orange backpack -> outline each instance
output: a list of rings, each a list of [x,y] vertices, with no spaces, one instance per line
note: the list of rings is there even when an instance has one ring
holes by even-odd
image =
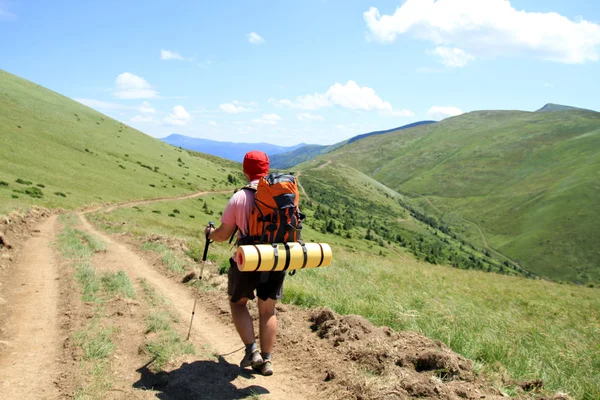
[[[255,190],[254,203],[249,220],[249,228],[248,235],[240,239],[239,244],[243,245],[252,244],[279,243],[301,241],[300,233],[305,215],[301,213],[298,206],[299,200],[299,194],[296,177],[291,174],[271,173],[259,180],[258,184]],[[243,189],[254,190],[250,185]]]

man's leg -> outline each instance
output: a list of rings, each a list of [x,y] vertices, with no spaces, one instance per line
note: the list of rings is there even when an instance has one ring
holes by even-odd
[[[277,320],[275,310],[276,300],[270,298],[263,300],[259,298],[258,300],[259,318],[259,334],[260,338],[261,352],[268,355],[272,352],[276,340]]]
[[[273,368],[271,360],[271,353],[275,344],[277,327],[277,317],[275,311],[275,306],[278,300],[282,298],[283,292],[283,284],[286,274],[285,270],[280,272],[270,272],[268,281],[261,284],[257,287],[258,306],[259,314],[259,331],[262,357],[264,361],[260,369],[263,375],[273,375]]]
[[[232,315],[232,319],[238,333],[244,344],[252,344],[255,340],[254,330],[252,318],[247,307],[248,298],[243,298],[238,301],[234,303],[230,301],[230,306]]]
[[[230,302],[230,306],[232,314],[232,319],[240,337],[245,345],[245,355],[239,365],[243,368],[251,366],[257,367],[263,364],[263,360],[256,346],[253,324],[252,318],[247,307],[248,298],[243,298],[236,302]]]

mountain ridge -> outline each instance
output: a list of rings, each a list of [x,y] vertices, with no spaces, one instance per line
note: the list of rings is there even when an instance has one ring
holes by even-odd
[[[282,169],[291,167],[318,156],[330,152],[347,144],[369,137],[401,130],[413,128],[419,126],[436,123],[436,121],[424,120],[389,129],[370,132],[364,134],[360,134],[340,142],[330,145],[307,145],[288,152],[276,154],[271,158],[271,165],[275,168]]]
[[[270,156],[295,150],[300,147],[308,145],[303,143],[292,146],[281,146],[263,142],[257,143],[235,142],[226,142],[200,138],[195,138],[175,133],[163,138],[158,139],[173,146],[204,153],[238,162],[243,160],[245,153],[252,150],[259,150],[264,152]]]

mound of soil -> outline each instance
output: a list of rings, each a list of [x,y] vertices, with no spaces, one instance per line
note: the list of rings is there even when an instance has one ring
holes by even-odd
[[[356,315],[342,316],[327,308],[307,310],[291,305],[278,304],[277,308],[279,324],[277,344],[274,354],[275,367],[278,359],[284,358],[287,365],[296,365],[297,373],[321,382],[319,390],[325,398],[340,399],[404,399],[411,398],[456,400],[463,399],[506,399],[505,395],[474,374],[472,362],[453,352],[441,342],[432,340],[414,332],[397,332],[387,327],[376,327],[364,318]],[[225,320],[231,321],[226,297],[221,293],[209,292],[202,294],[204,304],[213,308]],[[258,318],[255,302],[250,302],[250,311],[254,318]]]

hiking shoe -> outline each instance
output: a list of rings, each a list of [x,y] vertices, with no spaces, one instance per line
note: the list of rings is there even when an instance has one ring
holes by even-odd
[[[250,367],[250,366],[254,368],[260,368],[264,362],[261,355],[259,349],[255,350],[251,353],[247,353],[244,357],[240,363],[240,367],[243,368]]]
[[[270,359],[266,359],[259,368],[257,368],[261,373],[264,376],[271,376],[273,373],[273,367],[272,363]]]

